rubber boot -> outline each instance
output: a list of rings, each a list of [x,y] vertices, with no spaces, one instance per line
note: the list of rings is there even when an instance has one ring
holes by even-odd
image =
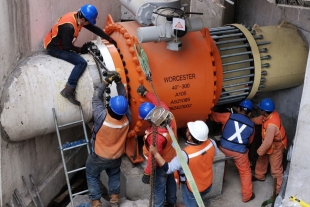
[[[111,193],[110,198],[111,207],[119,207],[119,194],[112,194]]]
[[[76,100],[75,95],[75,89],[67,85],[65,87],[60,93],[63,97],[67,98],[71,103],[75,105],[80,106],[80,102]]]
[[[101,203],[100,200],[92,200],[91,203],[92,207],[101,207]]]

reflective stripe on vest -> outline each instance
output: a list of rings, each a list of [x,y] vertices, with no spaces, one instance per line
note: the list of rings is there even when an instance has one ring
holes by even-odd
[[[274,110],[264,122],[262,125],[262,138],[264,142],[265,136],[265,135],[268,125],[271,124],[275,126],[276,126],[279,131],[281,136],[281,140],[275,140],[274,138],[273,142],[283,142],[282,143],[285,149],[287,148],[287,140],[286,133],[281,121],[280,115],[275,111]],[[267,154],[272,154],[274,147],[274,143],[273,143],[271,147],[268,149]]]
[[[215,149],[211,141],[208,138],[208,140],[199,145],[190,145],[186,147],[185,147],[183,151],[188,155],[188,164],[191,171],[199,192],[202,192],[211,186],[213,178],[213,175],[212,166],[215,154]],[[188,182],[186,181],[187,186],[190,191],[192,192]]]
[[[58,27],[61,25],[68,23],[72,24],[74,28],[74,39],[73,43],[77,38],[81,29],[81,27],[78,27],[76,19],[74,16],[77,12],[72,12],[65,14],[65,15],[58,19],[58,21],[47,34],[44,39],[44,48],[46,49],[48,45],[52,40],[52,39],[58,35]],[[62,47],[61,45],[59,46]],[[61,44],[61,42],[59,43]]]
[[[123,154],[125,150],[125,143],[129,128],[129,122],[126,115],[121,120],[117,120],[113,118],[107,113],[106,117],[101,127],[97,133],[96,136],[94,148],[95,153],[99,156],[106,159],[114,159],[118,158],[123,155]]]
[[[240,114],[231,114],[230,118],[229,118],[224,127],[222,137],[220,142],[221,146],[229,150],[237,152],[244,153],[248,150],[246,147],[249,142],[249,138],[250,138],[254,131],[254,124],[249,118],[244,115]]]

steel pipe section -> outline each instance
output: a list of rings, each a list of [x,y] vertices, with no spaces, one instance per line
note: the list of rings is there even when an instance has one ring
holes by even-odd
[[[6,82],[0,105],[1,126],[2,137],[9,141],[17,142],[50,133],[55,131],[54,118],[53,120],[52,108],[55,108],[58,116],[59,125],[80,120],[79,108],[60,95],[60,91],[63,89],[72,70],[73,65],[65,61],[53,57],[45,53],[41,53],[27,58],[15,68],[11,76]],[[84,59],[89,63],[87,68],[79,80],[76,90],[76,98],[81,102],[85,120],[85,122],[89,122],[92,117],[92,107],[91,103],[94,87],[98,85],[102,79],[102,73],[103,69],[98,68],[91,55],[82,55]],[[108,70],[115,70],[115,64],[108,50],[112,50],[102,44],[97,45],[103,56]],[[111,96],[116,95],[116,87],[114,83],[111,87]],[[121,79],[126,80],[125,76],[121,74],[125,77]]]
[[[210,34],[214,40],[220,52],[223,69],[223,84],[222,93],[217,105],[225,104],[240,101],[246,98],[251,99],[260,91],[264,92],[288,88],[300,85],[303,81],[304,77],[308,52],[305,41],[298,33],[297,28],[289,24],[283,23],[279,26],[260,27],[256,25],[252,28],[247,29],[243,25],[237,24],[228,25],[223,27],[215,28],[210,29]],[[297,51],[293,53],[290,51]]]

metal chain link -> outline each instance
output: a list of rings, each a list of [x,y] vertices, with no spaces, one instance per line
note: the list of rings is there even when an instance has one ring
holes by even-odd
[[[146,54],[142,48],[139,44],[137,48],[135,44],[135,49],[138,59],[143,71],[146,76],[146,79],[149,81],[152,88],[154,94],[158,103],[158,106],[161,106],[159,97],[158,96],[155,89],[154,85],[152,81],[150,67],[149,68],[148,58]],[[153,193],[154,189],[154,185],[156,178],[156,163],[153,155],[151,153],[151,165],[150,184],[150,188],[149,203],[149,207],[152,207],[154,202],[154,198]],[[157,139],[156,141],[157,135],[157,129],[156,125],[152,123],[152,145],[156,147]]]

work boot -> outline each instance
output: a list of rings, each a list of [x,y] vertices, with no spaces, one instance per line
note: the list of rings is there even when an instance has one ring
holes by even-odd
[[[252,176],[252,180],[253,182],[257,181],[264,182],[266,180],[261,180],[257,178],[254,176]]]
[[[254,199],[255,198],[255,194],[253,192],[252,195],[250,199],[246,201],[242,201],[245,203],[250,201]]]
[[[110,201],[111,207],[119,207],[119,194],[111,194],[110,197]]]
[[[101,203],[100,200],[92,200],[91,203],[92,207],[101,207]]]
[[[67,98],[71,103],[75,105],[80,106],[80,102],[75,99],[75,89],[67,85],[65,87],[60,93],[63,97]]]

